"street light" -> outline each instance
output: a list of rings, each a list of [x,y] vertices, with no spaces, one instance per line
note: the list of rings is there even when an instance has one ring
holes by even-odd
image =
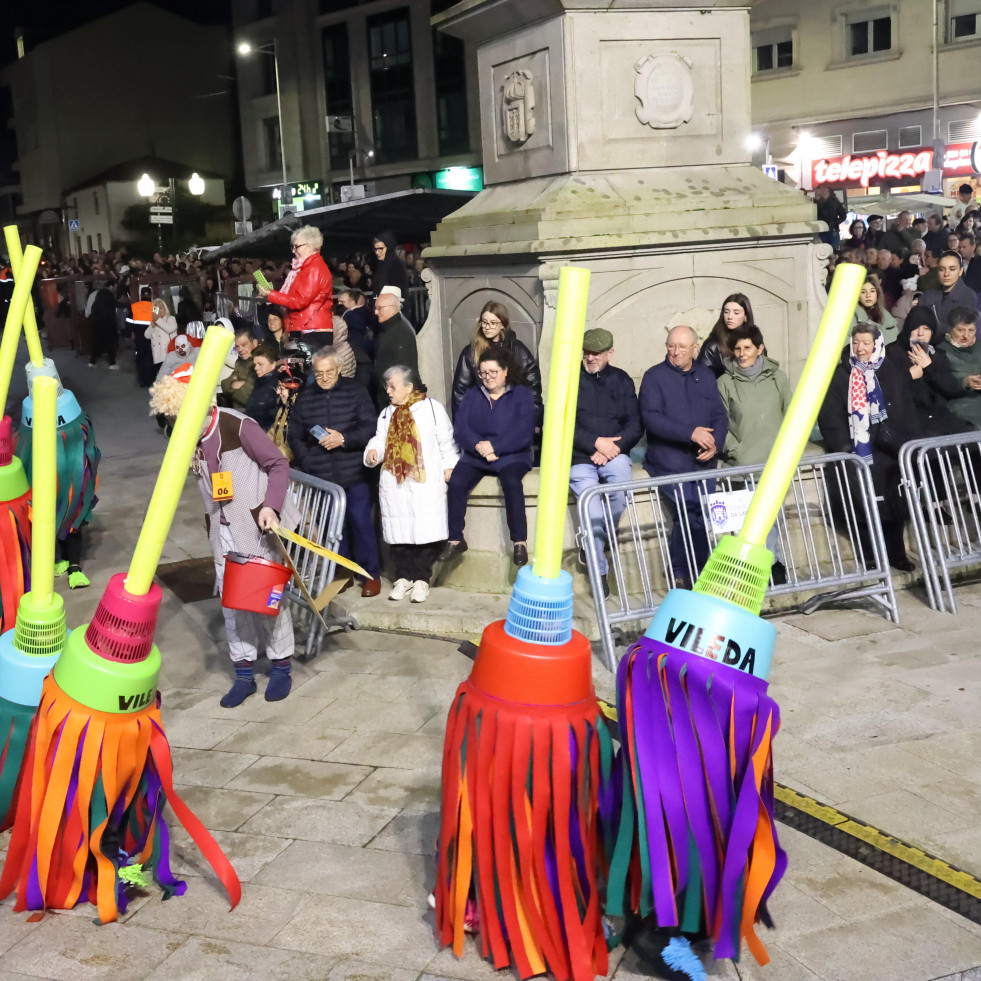
[[[157,193],[157,183],[148,173],[144,173],[137,183],[137,191],[140,196],[151,198]],[[174,178],[168,178],[168,188],[171,212],[170,211],[171,223],[174,227],[174,237],[176,242],[176,191]],[[202,195],[206,188],[205,182],[197,172],[193,172],[187,182],[189,192],[196,196]],[[162,252],[162,222],[156,222],[158,231],[158,250]]]
[[[280,200],[280,212],[286,199],[287,187],[287,169],[284,146],[283,119],[281,101],[281,92],[278,62],[277,40],[274,36],[271,45],[253,45],[249,42],[243,41],[238,44],[236,49],[239,55],[246,56],[254,52],[273,56],[274,62],[274,76],[275,80],[280,151],[282,174],[282,188]]]

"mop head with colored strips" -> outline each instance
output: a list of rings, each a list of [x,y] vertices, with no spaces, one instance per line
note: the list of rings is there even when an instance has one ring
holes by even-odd
[[[11,421],[8,415],[0,418],[0,634],[14,627],[18,605],[22,595],[30,589],[31,520],[31,493],[25,473],[19,461],[14,462],[12,453]],[[0,718],[0,745],[2,745],[2,718]]]
[[[658,927],[675,927],[685,933],[705,933],[713,939],[715,958],[738,958],[743,941],[761,964],[769,958],[753,927],[758,922],[773,926],[765,905],[786,869],[787,857],[778,844],[773,807],[772,741],[779,727],[779,707],[767,693],[766,682],[722,663],[642,637],[620,662],[617,681],[618,709],[622,740],[624,805],[619,839],[609,883],[608,912],[622,915],[624,903],[642,918],[653,915]]]
[[[571,707],[531,706],[489,697],[466,681],[460,685],[449,714],[443,757],[443,799],[436,895],[438,940],[462,956],[468,898],[477,904],[482,955],[500,969],[513,962],[522,979],[549,971],[558,981],[591,979],[607,973],[608,963],[598,883],[612,848],[619,805],[617,798],[612,740],[594,697]]]
[[[63,541],[72,531],[77,531],[88,521],[97,502],[98,470],[101,454],[97,444],[93,425],[89,417],[79,409],[76,417],[57,427],[57,467],[58,481],[56,527],[56,537]],[[18,441],[17,454],[23,463],[25,470],[30,474],[32,465],[31,432],[29,425],[22,425]]]
[[[81,900],[97,905],[100,922],[109,922],[127,908],[126,882],[133,876],[124,870],[147,864],[166,897],[183,894],[187,885],[172,874],[170,863],[170,835],[162,812],[168,803],[236,901],[241,891],[232,868],[210,835],[174,790],[170,749],[162,726],[158,698],[135,713],[118,714],[95,711],[64,694],[50,674],[46,679],[25,755],[22,792],[18,793],[13,831],[0,883],[0,897],[5,898],[16,889],[15,911],[73,908]]]

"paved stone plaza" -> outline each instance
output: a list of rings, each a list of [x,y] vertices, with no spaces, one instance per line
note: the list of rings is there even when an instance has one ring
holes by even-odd
[[[232,711],[217,706],[231,679],[217,600],[183,605],[166,589],[157,637],[163,656],[163,715],[174,754],[175,778],[190,804],[225,849],[243,882],[243,902],[230,913],[220,887],[182,831],[175,832],[174,865],[189,883],[186,896],[163,903],[156,894],[134,901],[120,922],[97,927],[89,905],[29,923],[6,904],[0,910],[0,981],[31,978],[235,981],[481,979],[497,976],[470,945],[463,960],[436,949],[427,897],[432,884],[443,721],[453,692],[471,665],[450,642],[365,630],[331,637],[320,657],[294,668],[294,693],[283,703],[265,703],[260,693]],[[933,614],[915,593],[901,593],[901,627],[860,609],[783,617],[771,690],[781,706],[784,723],[774,749],[777,780],[981,875],[978,814],[981,738],[977,693],[981,676],[981,585],[958,588],[959,615]],[[800,833],[779,827],[791,865],[770,906],[778,928],[765,937],[773,962],[718,965],[714,977],[789,981],[981,981],[981,927]],[[64,351],[56,356],[66,382],[93,417],[103,453],[101,498],[91,530],[86,567],[94,587],[65,595],[70,628],[90,618],[109,575],[126,567],[165,444],[128,369],[112,374]],[[207,555],[197,491],[189,483],[162,561]],[[617,951],[612,961],[618,979],[637,979],[636,962]],[[596,663],[596,689],[609,698],[613,678]],[[433,609],[454,606],[439,587],[432,594]],[[486,617],[501,616],[496,598]],[[13,394],[24,394],[19,371]]]

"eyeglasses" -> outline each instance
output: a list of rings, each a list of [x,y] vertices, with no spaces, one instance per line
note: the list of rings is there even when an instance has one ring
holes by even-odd
[[[315,378],[320,379],[327,379],[339,373],[339,369],[337,368],[322,370],[314,372]]]
[[[375,252],[379,252],[386,251],[387,247],[387,246],[382,245],[380,246],[374,246],[373,249]]]
[[[504,326],[500,320],[489,320],[482,318],[480,320],[480,324],[485,327],[499,327]]]
[[[504,373],[503,369],[492,370],[486,369],[478,372],[478,376],[481,378],[491,378],[495,377]]]
[[[297,244],[292,244],[291,247],[291,251],[295,252],[299,250],[305,243],[299,243]]]
[[[687,351],[693,348],[693,345],[689,344],[678,344],[676,345],[666,345],[666,350],[670,353],[679,353]]]

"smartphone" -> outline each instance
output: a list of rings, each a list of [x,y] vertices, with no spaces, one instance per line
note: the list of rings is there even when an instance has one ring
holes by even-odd
[[[314,436],[314,437],[318,442],[322,439],[327,435],[327,431],[321,426],[318,425],[313,427],[309,430],[310,434]]]
[[[268,289],[272,289],[271,285],[261,270],[254,270],[253,276],[257,284],[262,287]]]

